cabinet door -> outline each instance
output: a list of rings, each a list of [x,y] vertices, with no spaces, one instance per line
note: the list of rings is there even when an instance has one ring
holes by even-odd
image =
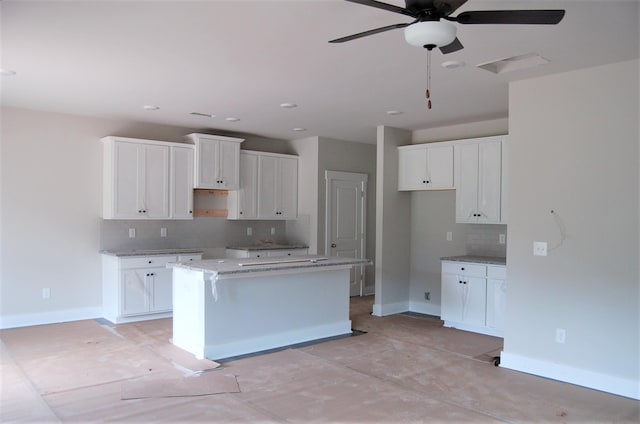
[[[140,218],[139,193],[144,189],[141,185],[141,172],[140,167],[142,151],[140,145],[132,143],[121,143],[115,142],[113,148],[113,211],[113,219]],[[111,164],[105,164],[106,167]]]
[[[145,217],[152,219],[168,219],[170,215],[169,210],[169,147],[164,146],[144,145],[143,165],[140,167],[143,171],[144,189],[143,200],[141,206],[144,211]]]
[[[147,280],[146,274],[149,272],[144,269],[137,269],[135,270],[126,270],[122,271],[121,278],[122,289],[121,290],[121,309],[120,314],[123,316],[141,314],[149,311]]]
[[[147,270],[149,275],[149,290],[150,294],[149,307],[150,312],[157,312],[172,311],[172,269],[160,268],[156,268]]]
[[[240,148],[239,144],[234,142],[220,141],[219,144],[219,155],[218,162],[220,183],[218,187],[226,189],[234,190],[239,188],[239,158]]]
[[[171,217],[174,219],[193,219],[193,179],[194,151],[190,148],[183,148],[173,147],[171,151],[171,161],[172,165],[171,170]]]
[[[486,278],[470,277],[464,277],[462,287],[464,303],[463,308],[463,323],[479,326],[485,326],[486,312]]]
[[[501,153],[501,141],[493,141],[491,142],[483,142],[478,144],[478,203],[477,210],[480,215],[477,222],[490,223],[500,223],[501,195],[501,170],[502,166]]]
[[[240,154],[240,187],[237,194],[238,202],[238,219],[256,219],[258,211],[257,206],[257,190],[258,156],[247,154]]]
[[[278,158],[278,180],[276,196],[276,202],[278,219],[295,219],[297,216],[297,201],[298,179],[298,160],[293,158]]]
[[[425,190],[427,187],[427,147],[417,149],[399,149],[398,168],[398,190]]]
[[[278,182],[278,177],[277,166],[278,158],[270,156],[260,156],[258,162],[258,218],[263,219],[278,219],[276,199],[276,189]]]
[[[454,187],[453,178],[453,172],[454,168],[453,163],[453,146],[450,145],[446,146],[427,147],[426,167],[427,171],[426,177],[428,182],[427,187],[431,189],[451,189]]]
[[[462,278],[454,274],[443,273],[441,283],[441,319],[445,321],[462,322],[463,316],[464,294],[462,288]]]
[[[197,154],[196,154],[198,162],[196,165],[197,170],[196,177],[196,188],[205,188],[214,189],[219,187],[220,176],[219,175],[219,141],[211,139],[199,139],[196,144]]]
[[[506,281],[497,279],[487,279],[487,297],[486,326],[492,328],[503,330],[504,328],[504,321],[506,305]]]
[[[463,144],[454,146],[454,161],[456,197],[456,222],[477,222],[477,218],[473,215],[477,215],[478,196],[478,148],[477,144]]]

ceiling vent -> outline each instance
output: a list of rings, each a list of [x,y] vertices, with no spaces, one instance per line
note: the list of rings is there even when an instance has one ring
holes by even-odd
[[[519,55],[498,60],[477,65],[478,68],[481,68],[491,72],[497,74],[530,68],[549,63],[550,61],[536,53],[527,53],[529,54]]]

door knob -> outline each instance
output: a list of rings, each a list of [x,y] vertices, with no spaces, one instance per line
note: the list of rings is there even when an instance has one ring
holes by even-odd
[[[336,248],[336,244],[334,243],[332,243],[331,246],[331,248]]]

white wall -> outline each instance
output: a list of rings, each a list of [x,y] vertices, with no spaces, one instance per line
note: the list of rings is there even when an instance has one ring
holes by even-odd
[[[398,146],[409,144],[411,137],[411,132],[395,128],[380,126],[378,130],[377,141],[377,157],[376,222],[375,299],[373,309],[374,315],[382,316],[409,310],[409,275],[410,263],[409,250],[410,238],[411,200],[410,193],[397,191],[398,173]]]
[[[502,358],[503,366],[636,398],[640,397],[640,375],[639,254],[639,153],[638,60],[511,83],[510,89],[510,146],[509,169],[510,175],[508,243],[508,298],[506,315],[505,348]],[[532,250],[533,241],[548,241],[550,249],[548,257],[533,257]],[[566,329],[566,344],[555,343],[556,328]],[[562,242],[562,230],[567,236]]]

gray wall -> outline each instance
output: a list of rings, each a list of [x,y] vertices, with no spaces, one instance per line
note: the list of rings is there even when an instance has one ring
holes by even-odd
[[[410,193],[397,191],[398,171],[398,146],[409,144],[411,137],[411,132],[395,128],[379,126],[377,137],[377,173],[376,206],[376,252],[375,275],[375,300],[373,308],[373,314],[380,316],[407,311],[409,306],[409,290],[410,258],[409,254],[410,240],[411,200]]]
[[[577,383],[628,396],[639,396],[640,321],[639,308],[639,113],[638,60],[516,82],[510,85],[510,160],[510,219],[508,229],[508,294],[503,365],[508,367]],[[550,249],[548,257],[532,256],[533,241],[548,241]],[[566,329],[566,344],[555,343],[556,328]]]

